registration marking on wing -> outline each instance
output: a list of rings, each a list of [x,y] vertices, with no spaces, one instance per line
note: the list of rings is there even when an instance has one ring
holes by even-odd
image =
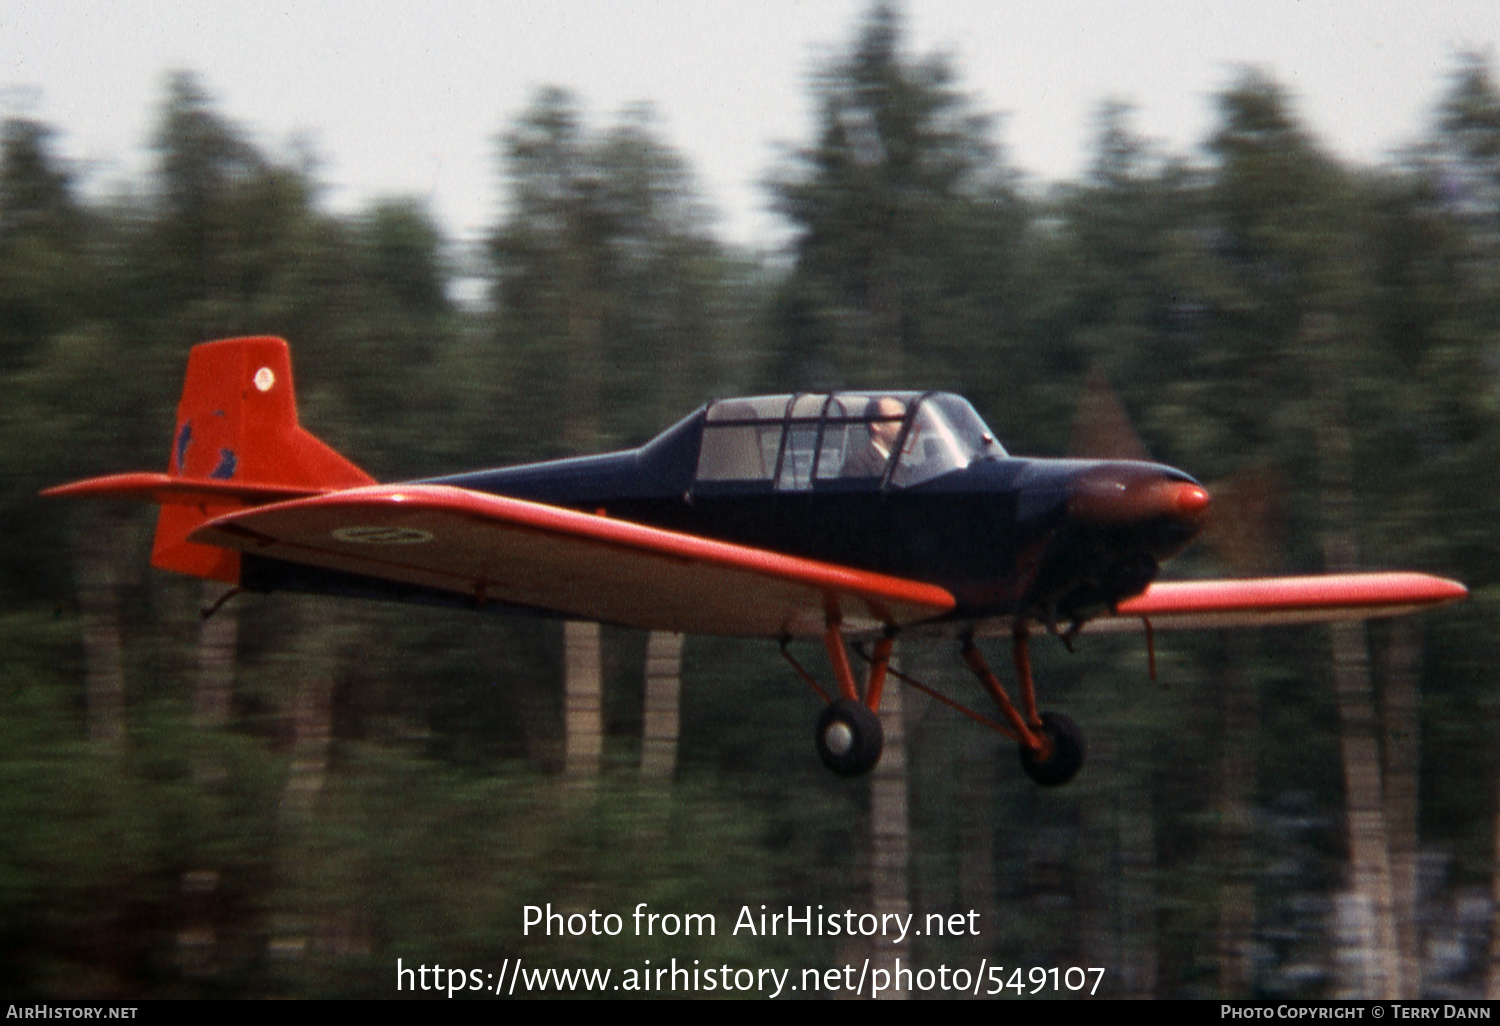
[[[330,536],[338,541],[361,544],[390,545],[405,545],[431,542],[435,536],[432,532],[415,528],[374,525],[341,527],[330,532]]]

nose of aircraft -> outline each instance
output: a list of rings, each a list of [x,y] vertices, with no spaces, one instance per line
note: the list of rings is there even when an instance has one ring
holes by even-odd
[[[1110,607],[1145,590],[1156,576],[1161,563],[1183,550],[1205,526],[1211,501],[1208,490],[1185,473],[1160,464],[1132,461],[1093,461],[1056,465],[1065,475],[1061,523],[1054,523],[1047,556],[1038,561],[1038,571],[1028,585],[1026,600],[1052,620],[1072,617],[1077,623],[1101,607]]]
[[[1184,542],[1201,531],[1211,502],[1210,494],[1201,484],[1180,472],[1154,464],[1123,462],[1104,462],[1081,472],[1070,484],[1067,507],[1070,519],[1083,526],[1109,528],[1149,527],[1159,525],[1182,533]]]

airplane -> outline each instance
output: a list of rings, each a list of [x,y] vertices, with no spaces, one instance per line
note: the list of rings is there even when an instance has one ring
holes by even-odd
[[[1153,672],[1156,628],[1263,625],[1393,616],[1460,600],[1468,593],[1461,583],[1425,574],[1387,572],[1234,580],[1157,581],[1160,565],[1187,547],[1206,524],[1212,500],[1203,485],[1181,470],[1145,461],[1021,458],[1008,453],[965,399],[946,392],[817,392],[715,400],[636,449],[382,485],[299,425],[287,342],[270,336],[205,342],[191,349],[166,471],[95,477],[48,489],[43,495],[152,501],[161,505],[150,562],[159,568],[232,585],[230,592],[308,592],[592,620],[644,629],[770,639],[825,703],[814,732],[818,756],[837,775],[859,776],[877,764],[884,741],[878,711],[891,674],[1016,742],[1025,773],[1044,787],[1068,783],[1085,763],[1085,737],[1068,716],[1039,708],[1028,654],[1031,637],[1048,632],[1070,643],[1083,630],[1145,629]],[[992,719],[890,668],[893,644],[900,635],[950,637],[1000,714]],[[1009,635],[1019,700],[1013,701],[979,651],[977,639]],[[822,640],[837,685],[830,695],[787,649],[800,638]],[[863,685],[854,674],[848,647],[871,641]]]

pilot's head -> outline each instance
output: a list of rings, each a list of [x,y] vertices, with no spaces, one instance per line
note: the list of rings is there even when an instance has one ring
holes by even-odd
[[[865,415],[871,419],[870,430],[872,438],[878,441],[888,449],[892,447],[899,432],[906,409],[905,403],[892,396],[882,396],[871,400]]]

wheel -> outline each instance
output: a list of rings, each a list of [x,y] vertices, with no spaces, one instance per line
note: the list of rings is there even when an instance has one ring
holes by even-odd
[[[1022,746],[1019,752],[1021,765],[1028,775],[1040,785],[1051,787],[1066,784],[1075,776],[1085,761],[1086,745],[1081,731],[1068,716],[1054,712],[1043,712],[1041,716],[1043,732],[1051,739],[1053,751],[1047,761],[1042,761],[1028,748]]]
[[[828,705],[820,716],[817,724],[816,739],[818,754],[825,766],[841,776],[859,776],[869,771],[879,760],[883,745],[883,730],[878,716],[861,703],[847,699],[840,699]]]

